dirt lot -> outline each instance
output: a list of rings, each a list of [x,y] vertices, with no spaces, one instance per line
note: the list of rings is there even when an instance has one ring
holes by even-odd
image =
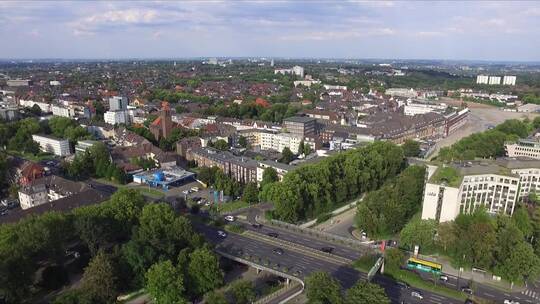
[[[477,103],[467,102],[470,112],[467,123],[461,128],[446,138],[440,141],[436,145],[436,150],[432,156],[432,157],[437,155],[438,151],[441,147],[449,146],[456,142],[460,139],[473,133],[480,132],[487,130],[489,126],[495,126],[509,119],[523,119],[527,117],[531,120],[540,115],[536,113],[528,113],[508,112],[496,107]],[[452,105],[460,105],[461,101],[449,98],[444,98],[440,101]]]

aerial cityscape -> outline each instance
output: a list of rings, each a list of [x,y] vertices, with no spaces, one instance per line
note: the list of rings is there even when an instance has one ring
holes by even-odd
[[[510,304],[540,303],[540,2],[470,1],[201,1],[0,1],[0,256],[0,303],[79,304],[205,303],[209,304],[288,303],[345,304],[429,303]]]

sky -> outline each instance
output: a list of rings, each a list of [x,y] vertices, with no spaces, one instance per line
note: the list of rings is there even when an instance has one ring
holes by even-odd
[[[250,1],[233,0],[229,1],[35,1],[0,1],[0,59],[32,58],[98,59],[143,58],[224,57],[356,58],[487,60],[516,61],[540,61],[540,2],[530,1],[523,2],[483,1],[474,2],[384,1]]]

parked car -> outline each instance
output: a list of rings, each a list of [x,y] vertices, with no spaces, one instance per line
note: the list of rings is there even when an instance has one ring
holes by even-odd
[[[278,233],[272,232],[271,232],[267,234],[268,236],[276,238],[278,237]]]
[[[412,292],[411,293],[411,297],[418,298],[418,299],[422,299],[424,298],[422,294],[418,291],[414,291]]]
[[[224,238],[227,236],[227,233],[221,230],[217,230],[219,231],[217,233],[219,237]]]
[[[224,219],[229,222],[233,222],[235,221],[235,217],[231,215],[227,215],[229,216],[225,216]]]
[[[257,229],[262,228],[262,224],[258,223],[254,223],[253,225],[252,223],[252,227],[257,228]]]

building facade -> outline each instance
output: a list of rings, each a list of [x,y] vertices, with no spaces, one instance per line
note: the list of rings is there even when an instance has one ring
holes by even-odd
[[[194,148],[188,151],[187,160],[193,160],[198,166],[209,167],[218,167],[226,174],[235,180],[242,183],[255,182],[257,181],[257,162],[249,158],[242,157],[238,157],[229,152],[225,152],[209,147]]]
[[[290,117],[283,120],[283,127],[290,133],[296,136],[302,137],[315,135],[317,132],[317,123],[315,118],[308,117],[302,116],[296,116],[294,117]]]
[[[530,193],[540,189],[540,160],[500,159],[496,160],[474,161],[462,163],[456,163],[443,167],[428,166],[428,175],[424,191],[422,219],[434,219],[440,222],[452,221],[461,213],[471,213],[480,207],[484,208],[491,214],[512,215],[518,202]]]
[[[508,157],[527,157],[535,159],[540,159],[540,138],[528,138],[524,139],[520,139],[516,142],[505,142],[505,149]]]
[[[129,115],[128,111],[108,111],[104,113],[104,119],[105,123],[112,125],[123,124],[129,124]]]
[[[44,152],[48,152],[60,156],[66,156],[71,155],[70,145],[68,140],[61,139],[46,135],[32,135],[32,139],[40,145],[40,150]]]

